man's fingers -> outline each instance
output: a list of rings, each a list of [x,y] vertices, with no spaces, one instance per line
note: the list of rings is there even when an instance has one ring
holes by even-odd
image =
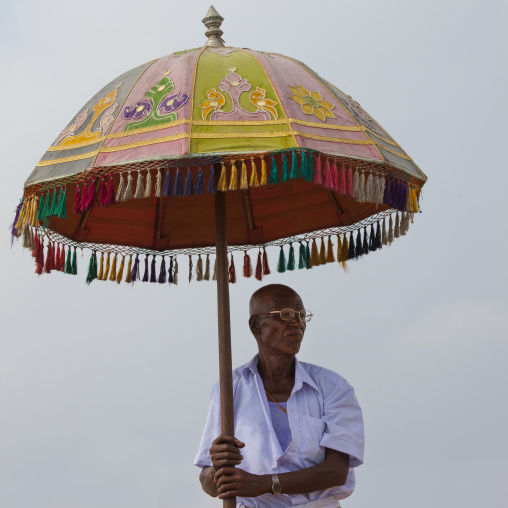
[[[226,475],[232,475],[236,473],[237,469],[233,467],[221,467],[215,474],[214,478],[217,480]]]
[[[245,447],[245,443],[244,443],[239,440],[235,438],[235,445],[239,448],[241,448]]]
[[[227,452],[238,454],[240,453],[239,449],[237,446],[229,444],[220,444],[216,445],[213,445],[210,449],[210,453]]]
[[[235,437],[226,435],[220,435],[213,441],[212,445],[219,444],[223,444],[223,443],[235,445],[235,441],[238,441]]]

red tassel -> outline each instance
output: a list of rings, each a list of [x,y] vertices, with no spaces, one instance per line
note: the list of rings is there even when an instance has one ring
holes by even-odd
[[[253,271],[250,257],[245,250],[244,256],[243,275],[243,276],[247,278],[251,277],[253,273]]]
[[[233,256],[233,254],[231,254],[231,262],[229,268],[229,282],[232,283],[236,283],[236,274]]]
[[[74,213],[80,213],[81,209],[81,194],[79,184],[78,182],[76,185],[76,192],[74,205],[73,210]]]
[[[37,258],[37,255],[39,247],[39,237],[37,233],[37,230],[34,230],[34,239],[33,243],[34,247],[32,253],[32,257]]]
[[[54,264],[54,268],[55,270],[60,271],[60,256],[61,258],[60,249],[60,244],[57,244],[57,248],[55,256]]]
[[[82,194],[81,197],[81,201],[79,205],[79,212],[84,212],[88,194],[87,183],[86,181],[83,186]]]
[[[324,183],[325,188],[331,189],[333,186],[332,176],[330,164],[329,159],[327,158],[325,166],[325,170]]]
[[[262,280],[263,273],[262,258],[261,251],[259,250],[258,254],[256,267],[255,274],[255,278],[260,281]]]
[[[101,179],[100,199],[99,203],[101,207],[106,207],[107,205],[107,196],[108,192],[106,184],[105,179],[103,176]]]
[[[339,181],[339,186],[338,190],[339,194],[346,194],[347,192],[346,181],[345,168],[343,163],[341,166]]]
[[[335,160],[333,163],[332,171],[331,169],[332,177],[332,186],[333,190],[338,191],[339,189],[339,179],[337,167],[336,162]]]
[[[353,186],[353,178],[352,165],[350,164],[349,166],[347,182],[347,195],[351,197],[354,197]]]
[[[317,156],[316,164],[315,166],[314,183],[317,184],[321,184],[323,183],[322,172],[321,161],[321,157]]]
[[[43,273],[44,263],[44,241],[40,242],[39,243],[38,250],[36,253],[36,257],[35,259],[36,263],[36,267],[35,274],[36,272],[39,276]]]
[[[268,263],[267,252],[266,254],[266,250],[263,246],[263,275],[268,275],[271,273],[270,270]]]
[[[54,244],[49,242],[48,247],[46,259],[44,270],[47,273],[51,273],[51,271],[55,269],[55,255]]]
[[[103,206],[107,206],[114,205],[116,202],[115,192],[114,185],[114,181],[113,176],[111,176],[106,199],[106,204]]]
[[[91,179],[93,180],[89,183],[88,189],[86,192],[86,183],[85,185],[83,193],[82,202],[82,206],[81,210],[84,211],[91,209],[94,205],[95,193],[95,179]]]
[[[59,264],[60,268],[60,271],[63,272],[65,271],[65,264],[66,260],[65,255],[65,249],[63,245],[61,247],[60,260]]]

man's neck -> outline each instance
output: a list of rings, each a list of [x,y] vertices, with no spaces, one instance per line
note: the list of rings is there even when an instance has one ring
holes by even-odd
[[[283,389],[289,387],[293,388],[295,377],[295,355],[286,355],[274,356],[264,355],[260,350],[258,364],[258,371],[266,389],[268,390],[267,386],[273,388],[275,386]]]

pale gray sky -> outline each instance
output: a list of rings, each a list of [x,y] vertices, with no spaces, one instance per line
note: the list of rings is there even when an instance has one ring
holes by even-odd
[[[291,274],[273,275],[266,281],[293,285],[316,316],[307,330],[300,358],[338,371],[354,385],[366,416],[366,463],[357,470],[358,488],[344,508],[506,507],[505,483],[508,475],[507,310],[506,159],[507,3],[442,0],[411,2],[400,0],[237,2],[223,0],[213,4],[225,18],[224,35],[227,44],[297,57],[355,99],[390,132],[429,177],[423,193],[423,210],[405,238],[353,265],[347,277],[336,265]],[[57,134],[97,90],[121,73],[147,61],[204,43],[202,19],[210,1],[171,2],[163,1],[3,1],[0,5],[0,42],[2,123],[0,140],[3,174],[0,199],[4,236],[0,243],[1,297],[0,506],[7,508],[172,508],[178,506],[205,508],[222,505],[201,492],[193,461],[207,409],[209,393],[218,375],[214,283],[190,283],[171,288],[150,285],[83,284],[88,254],[80,261],[78,278],[58,274],[36,278],[31,257],[17,245],[10,249],[7,227],[22,191],[23,182]],[[242,278],[231,290],[234,365],[246,362],[256,351],[247,326],[248,298],[258,284]]]

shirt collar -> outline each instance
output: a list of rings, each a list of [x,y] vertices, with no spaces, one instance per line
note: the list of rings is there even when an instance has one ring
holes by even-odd
[[[295,355],[295,383],[293,391],[296,391],[302,388],[304,382],[317,391],[319,390],[314,380],[313,380],[297,357]],[[258,368],[257,369],[259,355],[257,354],[246,364],[245,364],[242,370],[242,374],[245,376],[249,371],[255,375],[259,375]]]

